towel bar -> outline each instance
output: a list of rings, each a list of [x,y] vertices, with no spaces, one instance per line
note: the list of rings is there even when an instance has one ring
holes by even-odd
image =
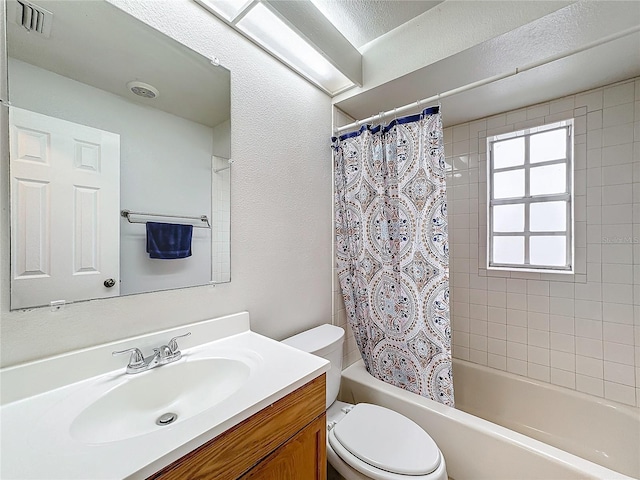
[[[121,210],[121,216],[127,219],[128,223],[148,223],[143,220],[131,220],[130,215],[150,216],[168,218],[178,218],[188,220],[198,220],[202,222],[206,223],[206,225],[194,225],[194,228],[211,228],[211,226],[207,215],[197,216],[187,216],[183,215],[163,214],[151,213],[139,212],[135,212],[127,210]]]

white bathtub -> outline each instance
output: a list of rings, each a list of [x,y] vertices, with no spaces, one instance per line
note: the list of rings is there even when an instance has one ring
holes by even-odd
[[[460,360],[454,360],[454,379],[456,408],[523,434],[611,469],[636,478],[640,477],[640,410],[614,403],[567,389]]]
[[[369,402],[394,409],[415,421],[431,435],[445,456],[449,476],[456,480],[497,479],[513,480],[528,479],[560,480],[579,479],[629,479],[634,478],[619,472],[625,467],[617,467],[615,471],[535,439],[460,410],[451,408],[381,382],[368,374],[361,360],[343,371],[340,398],[351,403]],[[613,426],[607,426],[613,437],[620,435],[619,443],[625,451],[632,453],[631,466],[638,469],[638,428],[616,432]],[[464,379],[475,366],[465,362],[454,365],[454,380],[457,403],[474,396],[471,385],[462,386],[456,375],[462,367],[468,369],[459,375]],[[564,401],[554,398],[542,400],[546,394],[540,389],[526,397],[526,404],[536,402],[542,411],[554,410],[554,405],[565,405]],[[616,408],[627,422],[637,421],[637,411]],[[595,418],[588,418],[593,427],[592,435],[597,437],[602,428]],[[609,416],[610,407],[603,403],[599,415]],[[554,417],[564,422],[569,415],[562,413]],[[490,369],[483,369],[500,377],[508,377]],[[579,436],[589,427],[576,427]],[[560,430],[571,431],[573,427],[568,426]],[[574,408],[563,407],[563,413]],[[517,413],[517,404],[510,410]]]

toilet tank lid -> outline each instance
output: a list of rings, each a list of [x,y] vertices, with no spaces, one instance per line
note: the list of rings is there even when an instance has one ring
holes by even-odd
[[[329,324],[325,324],[292,336],[281,341],[283,343],[303,351],[321,356],[339,345],[344,336],[344,331],[342,328]]]

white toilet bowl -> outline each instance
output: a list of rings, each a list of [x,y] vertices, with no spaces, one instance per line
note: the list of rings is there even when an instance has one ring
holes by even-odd
[[[427,433],[409,419],[396,412],[383,407],[364,403],[355,405],[335,401],[327,411],[327,458],[332,467],[347,480],[447,480],[446,466],[443,456],[435,443]]]
[[[433,439],[419,426],[411,420],[392,410],[379,406],[364,403],[353,405],[336,400],[339,387],[342,362],[342,347],[344,340],[344,329],[331,325],[324,325],[283,340],[285,344],[325,358],[331,362],[331,369],[327,375],[327,457],[330,464],[347,480],[448,480],[444,458]]]

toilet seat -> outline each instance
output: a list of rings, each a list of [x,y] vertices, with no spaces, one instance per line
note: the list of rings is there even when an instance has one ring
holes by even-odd
[[[396,412],[380,406],[363,403],[355,406],[329,431],[328,442],[337,455],[354,469],[375,480],[416,480],[432,478],[431,474],[441,466],[442,458],[437,445],[425,431],[411,420]]]

